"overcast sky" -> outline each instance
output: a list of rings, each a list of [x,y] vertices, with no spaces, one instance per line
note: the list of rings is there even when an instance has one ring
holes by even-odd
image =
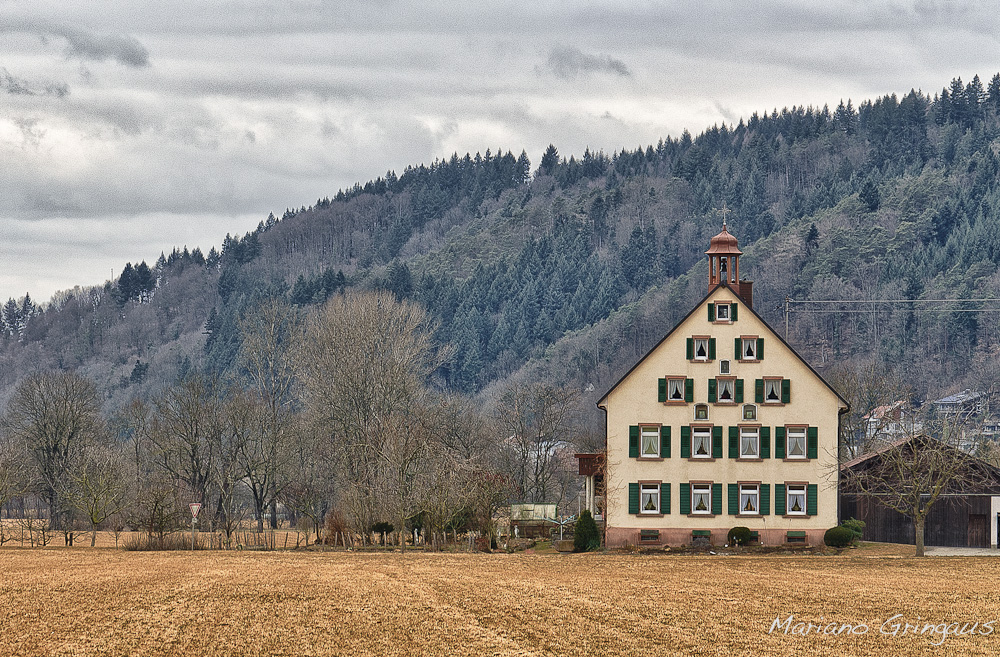
[[[218,246],[227,232],[243,234],[272,212],[309,204],[352,184],[458,152],[526,150],[535,166],[550,141],[566,156],[590,149],[608,152],[655,143],[658,139],[790,104],[831,105],[920,88],[933,94],[955,77],[988,79],[1000,69],[1000,13],[993,2],[932,1],[670,2],[444,2],[236,0],[190,0],[61,2],[0,0],[0,301],[28,293],[42,301],[58,290],[102,283],[128,261],[153,260],[174,246]]]

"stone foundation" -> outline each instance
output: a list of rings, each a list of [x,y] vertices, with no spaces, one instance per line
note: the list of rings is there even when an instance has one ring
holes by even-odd
[[[660,532],[657,540],[640,540],[641,528],[624,528],[608,527],[606,531],[606,547],[613,548],[632,546],[678,546],[695,544],[692,535],[692,529],[664,528],[653,528],[645,527],[641,529],[656,529]],[[770,529],[758,530],[760,545],[771,546],[783,545],[787,543],[786,534],[789,529]],[[800,529],[794,528],[790,531],[804,531],[806,535],[804,544],[822,547],[825,529]],[[700,528],[711,532],[710,544],[720,547],[725,546],[729,528],[707,528]]]

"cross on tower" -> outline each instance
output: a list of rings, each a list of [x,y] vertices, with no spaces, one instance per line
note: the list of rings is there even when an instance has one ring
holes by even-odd
[[[725,200],[722,207],[719,211],[723,217],[723,230],[726,230],[727,220],[727,216],[731,211],[727,206]]]

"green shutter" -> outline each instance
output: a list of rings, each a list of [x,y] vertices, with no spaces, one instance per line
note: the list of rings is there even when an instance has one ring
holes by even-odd
[[[715,322],[715,303],[708,303],[708,322]]]
[[[640,500],[640,487],[638,483],[629,483],[629,514],[639,514]]]
[[[691,515],[691,488],[689,483],[679,483],[680,499],[680,506],[679,513],[683,515]]]
[[[669,483],[661,483],[661,495],[660,512],[663,514],[669,514],[670,512],[671,501],[670,490],[671,487]]]
[[[744,383],[743,379],[736,379],[735,384],[735,403],[743,403],[744,399]]]
[[[717,516],[722,514],[722,483],[714,483],[712,486],[712,513]]]
[[[734,351],[736,360],[742,360],[742,340],[739,336],[734,339]]]
[[[770,515],[770,484],[760,484],[759,506],[761,515]]]
[[[762,361],[764,357],[764,338],[757,338],[757,360]]]
[[[730,320],[733,321],[737,321],[738,317],[738,303],[731,303]]]
[[[708,356],[709,360],[716,360],[716,338],[709,338],[709,349]]]
[[[775,459],[782,459],[786,458],[786,428],[782,426],[783,427],[775,427]]]
[[[816,484],[808,484],[806,493],[807,515],[814,516],[818,514],[817,505],[818,507],[818,492]]]
[[[629,426],[629,458],[637,458],[639,455],[640,427],[638,426]]]
[[[663,458],[670,458],[671,454],[671,426],[661,426],[660,435],[661,440],[660,443],[660,456]]]
[[[739,515],[739,502],[738,495],[739,491],[738,484],[727,484],[728,494],[728,515]]]
[[[681,445],[680,449],[681,451],[680,458],[691,458],[691,426],[682,426],[680,430],[681,432],[680,443]]]
[[[686,360],[694,360],[694,342],[693,338],[686,338]]]
[[[708,384],[708,401],[711,403],[715,403],[717,400],[717,381],[714,379],[709,379]]]
[[[775,484],[775,515],[780,516],[786,515],[786,501],[787,501],[785,484]]]
[[[685,380],[685,389],[684,396],[685,402],[689,403],[693,402],[693,391],[694,381],[690,377]]]
[[[755,379],[755,402],[759,404],[764,403],[764,383],[763,379]]]
[[[729,437],[728,450],[730,459],[735,459],[739,458],[739,429],[735,426],[729,426]]]
[[[722,426],[714,426],[712,429],[712,458],[719,459],[723,457],[722,440]]]
[[[658,378],[658,402],[665,402],[667,397],[667,382],[666,378]]]
[[[763,459],[771,458],[770,440],[771,436],[770,427],[765,426],[760,428],[759,432],[760,444],[760,457]]]
[[[807,427],[807,458],[812,459],[816,459],[818,456],[818,431],[817,427]]]
[[[786,379],[782,379],[781,384],[781,402],[785,404],[790,403],[790,380]]]

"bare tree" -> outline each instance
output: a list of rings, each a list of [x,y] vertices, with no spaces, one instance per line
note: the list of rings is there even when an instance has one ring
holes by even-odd
[[[374,522],[394,516],[398,523],[405,519],[403,499],[414,499],[406,491],[426,443],[423,411],[429,377],[443,357],[433,342],[433,329],[423,308],[396,300],[390,292],[350,293],[333,297],[321,310],[307,320],[296,349],[296,369],[303,385],[305,402],[314,424],[327,437],[343,488],[339,499],[349,505],[353,523],[360,530],[367,531]]]
[[[73,467],[63,494],[64,498],[68,504],[80,512],[89,523],[91,531],[91,547],[95,546],[98,526],[112,516],[120,511],[124,503],[127,483],[122,453],[107,445],[90,445],[82,453],[77,464]]]
[[[19,445],[28,471],[31,488],[45,500],[49,508],[50,528],[57,529],[63,526],[63,517],[68,510],[59,494],[69,479],[72,467],[83,447],[103,432],[103,421],[100,414],[100,401],[94,385],[87,379],[73,372],[57,371],[30,375],[19,383],[8,406],[8,411],[4,421],[5,429]]]
[[[211,385],[200,377],[193,377],[165,391],[161,397],[155,400],[155,410],[150,421],[149,436],[153,458],[157,466],[176,480],[185,484],[194,501],[199,501],[207,506],[212,503],[209,498],[224,428],[221,418],[221,403]]]
[[[910,384],[902,375],[885,364],[873,359],[859,363],[843,363],[833,368],[829,378],[831,385],[841,393],[850,406],[849,411],[841,417],[841,438],[840,459],[846,461],[869,452],[882,444],[900,437],[900,422],[909,424],[901,431],[912,434],[915,418],[909,403],[913,393]]]
[[[242,340],[239,362],[249,382],[249,390],[259,401],[265,410],[260,427],[245,443],[241,456],[245,477],[254,499],[258,526],[262,531],[263,509],[270,506],[271,528],[277,528],[276,500],[283,482],[278,476],[289,453],[285,443],[294,408],[293,388],[295,381],[294,365],[291,350],[291,342],[297,327],[297,317],[293,308],[280,299],[271,298],[246,314],[239,323]]]
[[[555,456],[557,449],[569,442],[572,431],[572,419],[578,398],[576,391],[541,383],[522,384],[516,383],[501,391],[494,405],[493,419],[500,434],[498,438],[502,446],[501,453],[504,465],[522,499],[527,502],[548,503],[555,471]]]

